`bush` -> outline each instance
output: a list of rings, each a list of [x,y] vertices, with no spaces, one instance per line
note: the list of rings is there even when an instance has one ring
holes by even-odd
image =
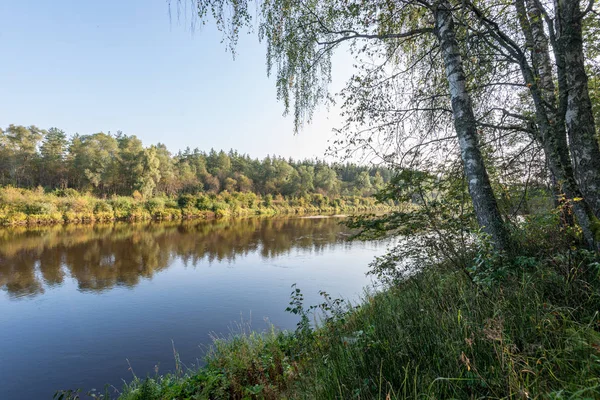
[[[167,199],[165,199],[165,207],[168,208],[174,209],[179,207],[178,203],[175,199],[169,198]]]
[[[39,202],[30,203],[25,205],[25,213],[29,215],[42,215],[46,214],[48,215],[57,212],[55,204],[49,203]]]
[[[196,199],[193,195],[187,194],[183,194],[185,195],[181,195],[178,199],[178,203],[179,207],[183,209],[195,207],[196,203]]]
[[[208,211],[213,209],[213,205],[212,201],[208,196],[200,195],[199,195],[196,201],[195,205],[197,209],[204,211]]]
[[[61,211],[65,222],[86,222],[93,221],[95,218],[94,212],[96,200],[88,197],[63,197],[65,198],[60,198],[59,205]]]
[[[312,204],[319,208],[323,208],[327,205],[328,201],[328,199],[327,197],[322,195],[323,194],[316,193],[318,194],[314,194],[312,198]]]
[[[213,203],[213,208],[212,210],[217,218],[221,218],[226,217],[230,215],[230,206],[226,203],[222,201],[217,201]]]
[[[136,208],[136,204],[132,198],[119,196],[115,196],[110,200],[110,204],[114,211],[114,215],[116,219],[130,219],[134,212],[134,208]]]
[[[87,194],[81,194],[73,189],[58,189],[51,193],[44,193],[43,187],[32,190],[5,187],[0,189],[0,224],[19,224],[104,221],[119,220],[142,220],[151,218],[160,219],[199,218],[242,216],[256,214],[260,215],[287,214],[300,214],[330,211],[334,208],[344,211],[350,203],[343,198],[336,198],[331,200],[320,194],[297,197],[284,197],[278,194],[275,199],[269,194],[261,197],[251,192],[232,192],[224,191],[219,194],[214,193],[184,194],[176,198],[156,197],[144,201],[141,196],[114,196],[109,200],[99,199]]]
[[[246,207],[250,209],[254,209],[259,206],[258,205],[258,197],[255,193],[249,192],[243,194],[244,196],[244,202]]]
[[[96,220],[105,222],[110,221],[114,219],[114,211],[112,207],[108,202],[101,200],[96,202],[94,209],[94,215]]]
[[[264,201],[264,206],[267,207],[271,207],[273,203],[273,198],[271,194],[266,194],[263,199]]]
[[[0,223],[3,225],[19,225],[27,223],[29,217],[25,213],[16,211],[8,211],[10,212],[0,214]]]
[[[164,211],[165,206],[165,202],[164,199],[156,197],[146,201],[145,207],[146,207],[150,214],[152,216],[156,218],[161,218]]]
[[[339,198],[336,198],[331,201],[331,206],[337,209],[343,209],[345,205],[345,203],[343,199]]]

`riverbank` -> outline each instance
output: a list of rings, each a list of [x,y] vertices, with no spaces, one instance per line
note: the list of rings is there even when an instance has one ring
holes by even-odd
[[[46,193],[41,189],[31,190],[6,187],[0,189],[0,226],[33,225],[49,225],[53,224],[122,221],[168,220],[224,218],[257,215],[298,215],[379,212],[390,211],[395,205],[377,203],[374,197],[344,196],[332,198],[319,194],[309,194],[299,197],[263,196],[250,192],[222,192],[218,194],[186,194],[176,197],[156,197],[149,199],[134,197],[116,196],[101,199],[69,189]]]
[[[285,398],[347,399],[486,398],[543,398],[566,399],[597,398],[600,391],[600,265],[590,252],[568,250],[548,257],[518,257],[504,264],[502,280],[491,284],[476,283],[462,271],[444,263],[426,268],[403,282],[376,294],[367,295],[357,308],[326,297],[319,309],[328,316],[318,329],[311,329],[309,308],[302,303],[302,292],[294,290],[289,310],[301,316],[297,331],[291,333],[272,330],[261,333],[241,332],[226,338],[216,339],[202,370],[184,371],[178,363],[175,374],[146,378],[138,377],[117,395],[121,400],[244,398],[274,399]]]

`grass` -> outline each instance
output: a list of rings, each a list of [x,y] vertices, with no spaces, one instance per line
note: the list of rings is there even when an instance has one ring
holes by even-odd
[[[294,290],[289,310],[301,316],[296,332],[279,332],[273,329],[262,333],[242,331],[225,339],[216,339],[202,369],[135,380],[125,386],[118,398],[124,400],[186,399],[426,399],[458,398],[479,399],[600,399],[600,265],[594,255],[584,251],[565,250],[552,256],[518,258],[505,263],[503,279],[478,285],[461,270],[442,264],[429,267],[401,282],[380,292],[366,295],[360,306],[353,307],[340,300],[325,299],[315,310],[302,305],[302,293]],[[309,322],[310,311],[318,312],[326,318],[315,330]]]
[[[117,220],[124,221],[195,219],[221,218],[256,215],[337,213],[342,212],[352,213],[370,211],[386,211],[392,209],[393,204],[378,204],[373,197],[348,196],[335,198],[329,198],[320,194],[311,194],[297,197],[269,196],[262,196],[249,192],[233,192],[185,194],[177,197],[160,196],[144,199],[141,195],[100,198],[71,189],[59,190],[47,193],[41,187],[33,190],[4,187],[0,189],[0,226],[76,223],[104,222]]]

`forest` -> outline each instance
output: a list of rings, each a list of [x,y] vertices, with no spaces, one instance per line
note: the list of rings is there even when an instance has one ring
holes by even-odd
[[[64,131],[57,128],[41,129],[35,126],[12,125],[0,130],[0,186],[11,186],[21,188],[34,188],[41,186],[47,191],[58,189],[73,189],[84,192],[90,192],[99,197],[115,195],[130,196],[135,192],[146,198],[158,195],[174,196],[185,193],[205,192],[209,193],[230,192],[252,192],[264,195],[300,196],[311,193],[318,193],[329,196],[348,195],[370,196],[389,182],[392,172],[387,168],[375,168],[348,163],[340,165],[331,165],[319,160],[294,161],[275,156],[259,160],[233,150],[225,151],[188,149],[172,154],[163,143],[145,147],[140,139],[133,135],[102,133],[83,135],[76,134],[69,138]]]
[[[0,225],[127,220],[199,218],[281,213],[306,213],[385,210],[395,203],[377,204],[373,194],[382,189],[392,176],[391,168],[371,167],[349,163],[331,165],[321,160],[298,161],[269,156],[261,160],[233,151],[204,151],[187,149],[171,154],[163,143],[146,147],[137,137],[123,134],[97,133],[89,135],[74,135],[68,138],[64,131],[54,128],[46,130],[31,126],[10,125],[5,129],[0,129]]]

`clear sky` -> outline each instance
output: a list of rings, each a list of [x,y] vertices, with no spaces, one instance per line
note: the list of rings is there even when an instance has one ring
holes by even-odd
[[[187,22],[178,19],[174,9],[170,18],[167,0],[111,0],[93,1],[71,0],[22,0],[0,2],[0,49],[2,56],[0,68],[0,128],[11,123],[49,128],[55,126],[64,130],[70,135],[122,130],[125,134],[136,135],[147,145],[162,141],[172,152],[188,147],[204,150],[233,148],[257,158],[272,154],[298,158],[323,156],[334,127],[340,125],[337,111],[319,110],[313,123],[294,136],[292,117],[282,117],[283,105],[277,102],[274,80],[266,77],[264,45],[258,43],[256,35],[242,37],[235,61],[221,42],[221,35],[211,25],[192,33]]]

